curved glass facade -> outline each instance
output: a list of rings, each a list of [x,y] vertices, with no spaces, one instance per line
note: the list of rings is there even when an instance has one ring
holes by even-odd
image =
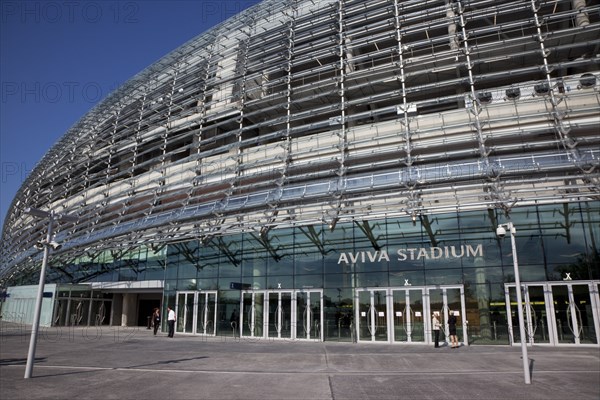
[[[351,340],[350,322],[360,311],[356,309],[357,289],[423,287],[435,289],[450,286],[464,288],[465,311],[471,343],[507,343],[507,311],[505,297],[505,283],[515,282],[510,239],[498,239],[495,234],[496,226],[504,221],[504,216],[493,211],[439,214],[433,218],[422,217],[415,221],[394,218],[372,221],[365,220],[338,224],[333,230],[324,225],[273,230],[264,234],[248,233],[216,238],[204,243],[200,240],[168,245],[165,284],[165,301],[174,305],[177,301],[177,293],[187,291],[214,291],[218,292],[217,325],[216,335],[232,335],[230,316],[240,305],[240,291],[262,291],[273,292],[323,290],[324,340]],[[600,262],[597,243],[600,232],[600,202],[520,208],[511,217],[517,228],[516,242],[522,282],[552,281],[556,282],[600,280]],[[593,317],[586,326],[594,334]],[[231,290],[232,283],[245,285]],[[588,300],[588,313],[592,310]]]
[[[517,229],[517,250],[527,305],[527,333],[541,342],[560,343],[571,331],[573,343],[599,338],[598,243],[600,176],[600,112],[598,48],[600,5],[582,0],[534,1],[266,0],[183,45],[137,75],[84,116],[50,149],[17,193],[4,223],[0,253],[0,287],[35,283],[42,256],[33,246],[44,236],[49,222],[31,215],[29,208],[76,217],[76,222],[55,221],[55,240],[63,246],[52,253],[48,278],[53,283],[86,285],[110,297],[111,324],[135,324],[153,307],[177,306],[179,332],[293,339],[429,342],[430,314],[458,313],[465,342],[514,341],[512,252],[509,241],[495,238],[495,228],[509,216]]]

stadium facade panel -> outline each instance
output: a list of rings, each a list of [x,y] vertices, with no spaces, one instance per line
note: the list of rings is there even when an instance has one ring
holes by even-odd
[[[519,255],[526,305],[528,340],[538,343],[598,345],[600,334],[600,263],[598,239],[600,230],[600,4],[583,0],[534,1],[266,0],[189,41],[137,75],[84,116],[46,154],[18,192],[7,215],[2,233],[0,283],[12,296],[2,308],[16,319],[27,320],[17,298],[27,301],[27,286],[38,279],[41,255],[34,245],[45,235],[48,221],[25,212],[28,207],[77,217],[77,222],[56,222],[54,239],[63,246],[51,254],[48,281],[52,283],[50,315],[54,324],[144,325],[152,307],[177,306],[179,333],[296,339],[431,343],[431,315],[457,313],[463,343],[512,343],[519,331],[515,325],[513,256]],[[496,237],[496,226],[510,220],[517,227],[515,255],[509,240]]]

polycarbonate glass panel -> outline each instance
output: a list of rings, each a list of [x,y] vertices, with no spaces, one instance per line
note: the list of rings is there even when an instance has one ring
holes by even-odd
[[[431,270],[425,271],[425,281],[427,285],[456,284],[463,284],[463,269],[458,269],[438,270]]]
[[[145,280],[163,280],[165,275],[164,261],[156,259],[151,261],[150,259],[145,262]]]
[[[177,298],[176,321],[176,332],[183,332],[185,327],[185,321],[186,299],[186,293],[178,293]]]
[[[388,272],[376,272],[372,273],[356,273],[356,284],[358,287],[389,286],[388,276]]]
[[[453,312],[456,317],[456,330],[458,341],[460,342],[464,341],[463,331],[463,327],[462,302],[460,290],[459,288],[446,288],[445,292],[447,300],[447,305],[449,312]]]
[[[515,237],[519,265],[534,265],[539,263],[544,258],[542,238],[540,232],[540,227],[538,223],[538,214],[534,208],[528,209],[515,209],[511,216],[511,221],[519,221],[515,225],[516,232]],[[508,236],[503,240],[502,249],[503,259],[504,265],[513,265],[510,236]],[[527,268],[522,268],[522,272],[526,272]],[[542,280],[545,280],[545,275]]]
[[[196,264],[197,276],[198,279],[200,279],[215,278],[219,276],[219,267],[217,266],[204,266]]]
[[[324,279],[324,288],[332,288],[334,289],[351,288],[354,286],[353,281],[353,276],[349,271],[348,273],[336,274],[325,274]],[[343,270],[351,267],[345,267],[341,269]]]
[[[198,289],[197,285],[197,281],[194,277],[193,279],[183,279],[176,281],[177,289],[182,290],[188,290],[190,291]]]
[[[510,309],[510,314],[512,330],[510,334],[512,338],[512,344],[519,343],[521,340],[518,310],[517,294],[516,293],[515,287],[508,287],[508,293]],[[523,309],[525,326],[527,323],[527,317],[525,314],[526,309],[525,304],[524,297],[522,297],[523,301]],[[527,336],[527,333],[524,334]]]
[[[552,285],[551,287],[554,306],[556,328],[557,332],[557,339],[559,343],[575,343],[575,333],[578,337],[580,333],[575,330],[573,317],[575,308],[570,299],[569,294],[569,289],[567,285]]]
[[[199,279],[197,283],[197,289],[206,291],[207,290],[219,290],[219,279],[215,277],[211,278],[207,278]]]
[[[192,333],[193,331],[194,310],[195,304],[194,305],[195,299],[195,293],[187,293],[185,300],[185,311],[184,316],[185,320],[184,323],[185,329],[185,333]]]
[[[290,251],[289,255],[283,258],[280,254],[273,255],[278,259],[276,260],[272,258],[268,260],[268,264],[267,269],[269,275],[289,275],[293,274],[294,270],[294,260],[291,254],[292,252]]]
[[[494,343],[497,342],[500,344],[509,344],[510,342],[508,327],[508,320],[506,306],[506,300],[504,290],[504,285],[500,284],[492,284],[490,287],[490,301],[489,306],[491,329],[491,338]],[[485,312],[485,308],[480,305],[478,306],[479,312]],[[481,330],[485,329],[482,325]]]
[[[323,288],[323,275],[302,275],[295,277],[295,287],[302,289]]]
[[[279,318],[280,337],[285,338],[292,338],[292,324],[293,322],[292,317],[292,293],[286,292],[281,292],[281,312]]]
[[[304,339],[308,338],[310,328],[307,324],[308,318],[310,313],[308,293],[304,292],[297,292],[296,295],[296,338],[300,339]]]
[[[410,257],[411,252],[407,249],[413,249],[420,248],[422,243],[425,239],[423,235],[421,224],[413,224],[410,220],[402,219],[391,219],[387,226],[387,230],[389,247],[388,250],[389,254],[401,258],[395,262],[390,262],[390,271],[422,270],[423,266],[423,259],[418,259],[415,257]],[[401,253],[398,252],[400,249]],[[402,256],[397,255],[402,254]]]
[[[216,332],[216,327],[218,323],[216,311],[217,309],[217,294],[209,292],[207,293],[200,292],[198,295],[198,310],[197,325],[196,332],[213,336]]]
[[[108,325],[110,322],[110,315],[112,303],[111,301],[98,300],[94,300],[92,303],[91,317],[90,324],[95,326]]]
[[[447,311],[444,307],[443,296],[443,290],[439,289],[429,288],[429,296],[430,310],[432,314],[436,312],[440,315],[440,323],[444,324],[444,317]]]
[[[399,342],[408,342],[408,336],[409,318],[407,312],[407,307],[408,305],[406,295],[406,291],[402,290],[395,290],[392,292],[393,304],[393,323],[394,341]]]
[[[504,278],[503,271],[502,267],[485,267],[483,268],[466,268],[462,270],[463,283],[466,285],[469,284],[479,284],[487,282],[492,283],[504,283]]]
[[[85,300],[73,299],[71,302],[71,326],[88,325],[89,323],[88,319],[90,310],[90,300]]]
[[[88,320],[90,300],[72,299],[70,305],[70,325],[73,326],[88,325]]]
[[[219,264],[217,264],[219,273],[219,278],[234,278],[238,280],[241,278],[241,267],[230,262],[224,259],[221,259]]]
[[[489,232],[494,232],[496,228],[493,212],[486,210],[479,210],[481,211],[462,212],[458,214],[458,226],[461,240],[465,243],[480,243],[485,240],[493,241],[489,239]],[[450,230],[454,227],[450,225],[446,225],[446,229]],[[493,259],[493,254],[485,254],[492,259]],[[437,216],[433,219],[436,220]],[[487,251],[487,246],[485,246]]]
[[[414,247],[437,247],[439,249],[439,254],[443,255],[447,252],[449,256],[439,257],[426,256],[421,258],[423,264],[426,269],[454,268],[461,267],[462,257],[466,252],[465,243],[459,235],[458,226],[458,222],[455,214],[446,214],[433,217],[425,216],[421,217],[422,225],[424,230],[423,235],[423,244]]]
[[[267,287],[267,277],[265,276],[251,276],[247,277],[242,277],[242,282],[245,284],[249,284],[254,289],[263,289]]]
[[[375,328],[373,318],[372,316],[373,312],[371,298],[371,291],[358,291],[358,340],[367,341],[371,341],[373,333]]]
[[[428,292],[429,294],[429,309],[432,315],[437,314],[441,325],[440,330],[440,339],[441,343],[449,341],[449,334],[447,321],[449,310],[447,305],[444,300],[444,293],[443,289],[430,288]]]
[[[410,342],[424,342],[425,338],[425,320],[423,299],[423,295],[421,290],[409,290],[410,313],[411,323],[411,331]]]
[[[242,336],[251,337],[263,337],[263,325],[264,317],[263,319],[264,305],[264,292],[243,292],[243,315],[241,316],[242,324]]]
[[[69,298],[65,299],[61,299],[56,301],[54,317],[53,324],[55,326],[68,326],[69,322],[68,313]]]
[[[585,266],[586,244],[586,236],[581,218],[581,213],[579,204],[569,204],[565,203],[560,205],[542,206],[538,207],[540,222],[540,228],[544,233],[543,239],[546,259],[551,260],[553,264],[562,264],[564,268],[552,271],[551,280],[561,280],[565,278],[564,272],[569,272],[572,279],[592,279],[589,275],[588,270]]]
[[[294,264],[294,271],[296,275],[304,275],[311,274],[322,273],[323,269],[323,255],[317,252],[313,252],[302,254],[298,252]]]
[[[470,344],[489,344],[494,343],[492,339],[492,335],[494,328],[492,325],[492,318],[490,290],[490,284],[481,283],[483,284],[469,285],[465,291],[466,315],[466,319],[468,322],[468,340]]]
[[[217,313],[217,293],[206,293],[206,323],[204,331],[207,335],[214,335],[216,332],[218,320]]]
[[[242,255],[243,259],[242,270],[244,276],[261,275],[265,275],[267,271],[267,267],[268,259],[270,256],[262,240],[258,234],[244,234],[243,251]]]
[[[197,306],[196,329],[196,333],[200,334],[204,334],[206,330],[207,323],[209,316],[207,311],[206,293],[199,292],[201,293],[197,293]]]
[[[309,328],[308,331],[308,338],[318,340],[321,338],[323,328],[321,322],[322,313],[322,309],[321,292],[310,291],[309,294],[309,304],[310,312],[307,319]]]
[[[266,277],[267,281],[267,289],[273,290],[282,289],[290,289],[294,288],[294,279],[292,275],[288,275],[286,276],[270,276]]]
[[[179,279],[195,279],[197,275],[197,271],[196,266],[195,264],[191,264],[187,262],[183,261],[182,261],[178,263],[177,267],[178,271],[178,275],[177,275]]]
[[[597,337],[594,322],[594,317],[589,287],[588,285],[580,285],[572,284],[573,298],[573,313],[574,321],[577,325],[576,331],[579,337],[580,343],[584,344],[588,343],[597,344]]]
[[[537,282],[546,280],[546,270],[543,264],[531,264],[526,266],[520,265],[520,257],[519,259],[519,268],[520,278],[521,282]],[[505,272],[509,276],[509,280],[514,281],[514,268],[505,267]]]
[[[388,324],[387,301],[387,292],[384,290],[373,290],[373,310],[374,326],[371,328],[374,333],[374,341],[388,341]]]
[[[544,287],[536,285],[527,285],[527,295],[525,304],[526,310],[525,333],[529,341],[533,341],[537,343],[549,343],[550,341],[548,322],[548,308],[546,304],[546,300],[544,294]]]
[[[268,337],[275,338],[279,337],[281,330],[281,315],[280,292],[269,292],[268,295]]]
[[[325,258],[333,257],[337,264],[337,253],[352,251],[352,244],[354,241],[354,228],[352,224],[346,223],[337,223],[332,231],[327,225],[315,225],[314,230],[317,234],[315,239],[322,235],[322,242],[318,246],[320,250],[326,252]]]

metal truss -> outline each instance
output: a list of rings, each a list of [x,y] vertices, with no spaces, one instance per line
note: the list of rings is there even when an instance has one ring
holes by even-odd
[[[27,206],[77,215],[79,222],[57,226],[57,239],[65,244],[53,259],[56,265],[87,255],[192,239],[208,241],[236,232],[255,231],[261,238],[273,228],[326,224],[333,230],[339,221],[363,221],[402,215],[423,220],[427,215],[464,210],[499,208],[600,199],[600,126],[600,4],[584,0],[512,1],[504,0],[436,1],[364,0],[266,0],[183,45],[129,81],[83,117],[46,154],[17,193],[5,221],[0,252],[0,278],[5,281],[38,264],[33,245],[42,235],[46,225],[23,212]],[[369,233],[369,223],[360,222],[360,228]]]

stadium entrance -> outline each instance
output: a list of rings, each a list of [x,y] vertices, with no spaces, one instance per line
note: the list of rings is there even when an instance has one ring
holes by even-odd
[[[599,281],[564,281],[554,282],[523,283],[523,298],[525,333],[529,344],[568,345],[598,345],[600,338],[600,312]],[[520,339],[515,284],[505,284],[505,293],[507,308],[507,315],[512,316],[508,320],[511,344],[520,344]]]
[[[217,307],[217,291],[187,291],[177,293],[176,310],[176,332],[181,333],[189,333],[201,335],[216,335]]]
[[[457,334],[462,343],[468,344],[467,335],[462,334],[466,329],[464,285],[453,286],[412,286],[380,288],[362,288],[356,290],[356,302],[355,306],[358,338],[358,342],[369,342],[427,344],[432,343],[432,332],[431,315],[436,314],[442,324],[441,340],[446,339],[448,332],[447,319],[451,311],[457,318]]]
[[[323,341],[323,291],[319,289],[305,290],[246,290],[242,292],[241,303],[240,327],[241,337],[252,338],[293,339]]]

